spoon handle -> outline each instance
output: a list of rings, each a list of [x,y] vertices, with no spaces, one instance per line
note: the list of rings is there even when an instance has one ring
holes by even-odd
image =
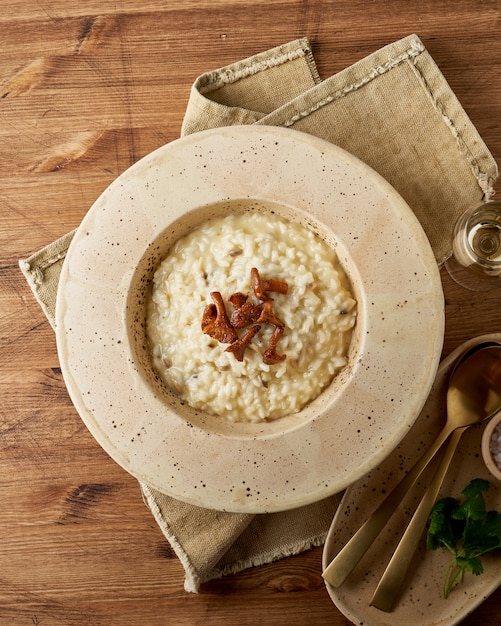
[[[387,612],[392,611],[398,597],[401,586],[417,548],[431,512],[435,503],[443,481],[460,439],[467,427],[463,427],[454,431],[435,474],[401,539],[373,595],[370,605]]]
[[[345,580],[377,537],[388,521],[399,504],[407,493],[414,485],[452,431],[450,423],[446,424],[432,445],[383,501],[367,520],[345,545],[322,573],[323,578],[334,587],[340,586]]]

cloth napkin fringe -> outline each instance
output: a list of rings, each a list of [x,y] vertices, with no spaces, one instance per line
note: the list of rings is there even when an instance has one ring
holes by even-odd
[[[199,593],[201,585],[205,582],[218,579],[241,572],[249,568],[259,566],[286,558],[323,545],[327,534],[327,526],[320,532],[311,535],[304,539],[293,540],[289,542],[285,541],[278,549],[258,551],[254,554],[242,559],[236,559],[224,565],[215,565],[211,568],[201,572],[197,570],[192,561],[168,523],[158,505],[154,494],[147,484],[140,483],[143,500],[150,509],[152,514],[164,535],[169,542],[176,555],[179,559],[185,571],[184,590],[191,593]]]
[[[198,587],[191,586],[192,581],[185,580],[185,590],[197,593],[200,591],[200,585],[207,581],[219,579],[229,575],[233,575],[253,567],[257,567],[283,559],[288,557],[297,555],[313,548],[323,546],[326,538],[327,532],[323,532],[317,536],[313,537],[306,541],[291,544],[291,546],[281,547],[280,551],[271,551],[261,553],[257,556],[238,561],[233,562],[221,568],[216,567],[203,578],[197,576],[199,583]]]
[[[375,79],[404,62],[417,56],[422,53],[425,49],[424,45],[418,40],[413,40],[410,44],[409,48],[399,55],[390,59],[383,64],[374,67],[364,76],[359,80],[353,83],[346,85],[343,89],[336,92],[317,102],[308,109],[303,111],[299,111],[296,115],[283,122],[283,126],[288,127],[292,126],[301,119],[308,116],[314,112],[327,105],[346,96],[354,91],[356,91]]]
[[[156,521],[181,563],[185,571],[185,577],[184,588],[186,592],[198,593],[200,585],[203,581],[201,580],[188,555],[179,542],[176,536],[172,531],[157,503],[155,498],[150,489],[146,484],[140,483],[143,500],[150,509]]]
[[[279,66],[299,58],[304,57],[312,73],[316,78],[316,82],[321,82],[307,38],[303,38],[295,42],[293,48],[290,43],[276,48],[271,56],[268,52],[260,53],[229,66],[205,73],[195,80],[194,87],[202,94],[206,94],[274,67]]]

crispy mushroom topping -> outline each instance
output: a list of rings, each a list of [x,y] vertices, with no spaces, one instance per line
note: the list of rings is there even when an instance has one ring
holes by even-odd
[[[243,361],[245,351],[248,345],[254,336],[258,333],[261,328],[261,325],[254,325],[239,339],[230,345],[225,351],[228,352],[232,352],[238,361]]]
[[[257,321],[262,312],[260,306],[247,301],[247,296],[241,293],[237,293],[230,296],[229,300],[233,305],[235,307],[230,317],[230,322],[234,328],[241,329],[249,326]],[[242,302],[242,296],[246,299]]]
[[[203,332],[223,343],[232,343],[238,339],[238,335],[235,329],[231,324],[228,318],[222,296],[219,292],[212,292],[211,294],[214,304],[207,305],[204,311],[201,326]]]
[[[280,319],[276,317],[273,311],[273,299],[267,299],[262,306],[261,312],[257,320],[256,319],[257,323],[268,323],[276,326],[277,327],[284,327],[284,323]]]
[[[248,296],[240,292],[235,292],[237,293],[232,294],[228,299],[231,304],[236,308],[239,308],[244,305],[247,300],[248,300]]]
[[[261,324],[265,323],[276,326],[263,355],[263,361],[267,364],[277,364],[286,358],[285,354],[280,355],[276,351],[277,344],[284,331],[284,324],[273,312],[273,299],[267,296],[266,292],[274,292],[287,295],[288,289],[288,283],[277,279],[263,279],[256,268],[251,268],[251,286],[255,296],[261,302],[256,304],[249,300],[247,295],[237,292],[231,295],[228,300],[234,308],[229,318],[220,292],[211,292],[213,303],[206,306],[202,318],[202,331],[222,343],[232,344],[225,351],[233,353],[237,361],[243,361],[245,350],[253,338],[261,330]],[[236,329],[249,328],[240,338]]]
[[[259,274],[257,268],[251,268],[251,285],[255,295],[259,299],[263,301],[267,299],[265,292],[275,292],[283,294],[287,294],[288,290],[288,286],[287,282],[275,279],[262,279]]]
[[[279,355],[276,351],[276,347],[279,340],[284,331],[284,326],[277,326],[269,340],[268,345],[263,355],[263,359],[264,363],[269,364],[275,364],[284,360],[285,360],[286,356],[285,354]]]

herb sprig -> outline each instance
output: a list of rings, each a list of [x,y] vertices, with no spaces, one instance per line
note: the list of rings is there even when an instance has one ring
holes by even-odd
[[[501,548],[501,514],[496,511],[487,511],[483,493],[489,489],[489,482],[483,479],[478,478],[471,481],[461,493],[464,497],[462,503],[451,497],[443,498],[436,503],[430,515],[429,526],[426,545],[428,550],[434,550],[442,546],[448,549],[454,556],[445,576],[442,593],[446,599],[454,585],[463,582],[465,572],[470,572],[475,575],[480,575],[483,571],[482,556],[489,552]]]

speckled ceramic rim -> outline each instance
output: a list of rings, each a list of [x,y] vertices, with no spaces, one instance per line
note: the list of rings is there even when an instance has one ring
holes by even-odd
[[[111,184],[89,211],[72,241],[61,275],[56,311],[58,353],[69,393],[84,422],[102,447],[132,475],[162,492],[192,504],[229,511],[261,513],[299,507],[339,491],[375,466],[397,445],[417,417],[431,386],[441,351],[444,326],[443,297],[438,269],[426,236],[414,214],[391,186],[365,164],[328,142],[297,131],[273,127],[240,126],[209,130],[174,141],[142,159]],[[186,407],[154,378],[144,346],[144,301],[154,268],[173,241],[208,218],[238,210],[276,211],[317,231],[335,249],[353,284],[359,315],[347,368],[318,398],[298,414],[270,423],[240,426],[208,416]]]

